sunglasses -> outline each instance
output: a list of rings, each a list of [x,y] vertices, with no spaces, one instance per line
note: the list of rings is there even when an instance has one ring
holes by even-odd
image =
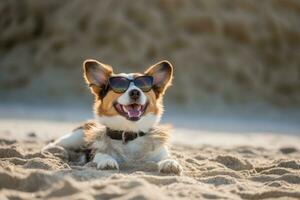
[[[115,76],[117,77],[110,77],[108,82],[109,84],[109,86],[114,92],[119,93],[124,93],[129,87],[131,82],[133,82],[135,86],[142,90],[143,92],[147,92],[151,90],[153,86],[153,77],[151,76],[139,76],[133,79],[129,79],[125,77]]]

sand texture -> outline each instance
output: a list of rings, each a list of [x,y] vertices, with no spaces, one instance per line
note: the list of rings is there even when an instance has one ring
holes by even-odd
[[[156,163],[135,163],[120,166],[120,171],[99,171],[90,163],[84,165],[78,161],[78,153],[66,151],[60,148],[52,149],[51,153],[47,152],[40,153],[40,149],[45,144],[37,139],[34,133],[30,133],[26,140],[21,141],[0,139],[0,199],[100,199],[231,199],[270,199],[274,198],[289,199],[300,199],[300,150],[294,147],[290,147],[270,150],[269,149],[242,146],[229,148],[200,145],[194,147],[182,145],[173,145],[172,154],[183,166],[184,171],[182,176],[166,175],[158,174]]]

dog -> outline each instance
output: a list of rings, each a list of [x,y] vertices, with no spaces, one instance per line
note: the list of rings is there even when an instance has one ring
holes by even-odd
[[[163,173],[182,174],[182,168],[178,162],[171,158],[168,149],[168,143],[170,136],[170,132],[168,128],[159,124],[163,111],[163,97],[167,89],[171,84],[173,77],[173,67],[170,62],[163,60],[151,66],[143,73],[136,73],[124,74],[126,73],[115,74],[112,67],[93,59],[87,59],[83,64],[84,78],[95,98],[94,108],[95,120],[87,122],[80,127],[68,134],[47,145],[43,150],[58,146],[68,149],[77,149],[84,148],[92,150],[92,160],[96,165],[97,169],[102,170],[119,170],[119,165],[124,162],[143,161],[148,161],[157,163],[159,172]]]

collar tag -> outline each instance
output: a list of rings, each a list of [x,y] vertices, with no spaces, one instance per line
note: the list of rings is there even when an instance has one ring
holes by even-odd
[[[124,130],[122,133],[122,143],[125,144],[127,143],[126,138],[126,132]]]

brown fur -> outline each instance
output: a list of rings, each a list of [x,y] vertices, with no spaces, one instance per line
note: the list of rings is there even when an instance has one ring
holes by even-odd
[[[112,91],[109,91],[106,96],[102,100],[98,97],[95,102],[94,106],[94,110],[97,115],[100,116],[112,116],[119,115],[119,114],[115,109],[113,105],[117,98],[123,94],[119,94]]]
[[[89,67],[93,67],[96,65],[101,65],[105,74],[107,81],[110,76],[117,76],[117,74],[114,74],[112,67],[108,65],[99,62],[95,60],[88,59],[84,62],[83,66],[84,70],[84,77],[86,81],[90,86],[92,92],[95,96],[94,111],[98,116],[114,116],[119,114],[115,109],[113,105],[117,98],[122,95],[114,92],[110,90],[102,100],[100,96],[100,93],[103,88],[103,86],[95,84],[93,79],[88,72],[89,72]],[[156,115],[160,115],[163,111],[162,99],[165,91],[171,84],[172,80],[173,69],[171,66],[170,76],[160,85],[162,86],[155,87],[145,94],[148,98],[148,105],[147,109],[144,114],[152,113]],[[154,67],[158,66],[168,65],[173,66],[167,61],[162,61],[150,67],[145,71],[145,75],[152,75],[158,70]],[[134,77],[143,75],[142,73],[134,73]]]
[[[103,67],[105,75],[105,76],[108,80],[108,77],[112,75],[113,73],[112,67],[106,64],[101,63],[98,61],[91,59],[87,59],[83,64],[83,68],[84,72],[83,74],[84,78],[90,87],[93,94],[97,96],[101,93],[99,92],[104,88],[100,86],[102,85],[98,85],[93,78],[94,77],[91,77],[90,73],[89,73],[91,69],[89,69],[98,66],[96,65],[100,65]]]
[[[154,88],[153,89],[157,97],[158,98],[164,95],[165,92],[168,87],[171,86],[173,77],[173,69],[172,64],[168,61],[164,60],[155,64],[148,68],[145,72],[146,75],[150,75],[151,76],[159,70],[161,69],[157,69],[157,66],[162,66],[167,65],[171,66],[169,73],[169,77],[165,79],[164,80],[160,85]]]
[[[162,97],[161,96],[158,100],[157,97],[154,92],[155,91],[151,90],[148,92],[144,94],[146,95],[148,99],[148,103],[149,103],[146,112],[145,110],[145,114],[151,113],[155,113],[153,114],[158,115],[162,113],[163,111],[162,101]]]
[[[84,132],[84,137],[85,145],[83,146],[88,147],[94,142],[98,139],[100,139],[104,137],[105,135],[106,127],[94,121],[89,121],[85,123],[81,126],[81,128]]]

